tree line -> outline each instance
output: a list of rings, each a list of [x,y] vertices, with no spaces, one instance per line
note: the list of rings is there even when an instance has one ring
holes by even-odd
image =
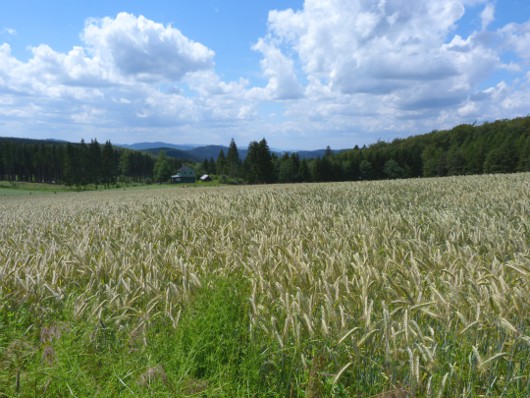
[[[226,181],[251,183],[273,183],[345,181],[428,177],[491,173],[506,173],[530,171],[530,117],[484,123],[480,126],[467,124],[458,126],[450,130],[438,131],[389,142],[378,141],[370,146],[335,152],[328,147],[323,156],[312,159],[302,159],[295,153],[285,153],[279,156],[270,151],[265,139],[259,142],[252,141],[248,148],[247,158],[243,161],[239,159],[236,143],[231,141],[227,154],[221,151],[216,161],[212,159],[206,160],[198,167],[200,171],[225,177]]]
[[[137,182],[144,183],[152,181],[156,160],[152,155],[113,146],[109,140],[103,145],[96,140],[87,143],[83,140],[78,144],[53,141],[46,141],[12,138],[0,138],[0,180],[32,182],[60,183],[68,186],[103,185],[108,187],[114,185],[118,182]],[[168,159],[168,167],[175,169],[181,166],[182,162],[176,159]]]
[[[345,181],[427,177],[490,173],[506,173],[530,171],[530,117],[526,117],[476,125],[464,124],[450,130],[438,131],[388,142],[380,141],[370,145],[337,152],[327,148],[323,156],[312,159],[301,159],[297,153],[286,153],[279,155],[271,152],[266,140],[253,141],[249,144],[246,159],[241,159],[236,143],[232,138],[226,153],[222,149],[217,158],[205,159],[202,163],[193,164],[198,176],[205,174],[215,175],[221,182],[244,184]],[[79,144],[0,138],[0,179],[12,181],[55,181],[70,185],[102,184],[108,186],[120,181],[151,182],[167,182],[183,163],[181,159],[170,158],[162,152],[156,157],[145,153],[114,147],[108,140],[103,146],[93,139],[89,144],[83,141]]]

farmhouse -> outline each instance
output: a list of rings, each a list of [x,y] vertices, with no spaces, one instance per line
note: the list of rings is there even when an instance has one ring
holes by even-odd
[[[204,182],[212,181],[211,177],[207,174],[204,174],[204,175],[200,177],[200,180]]]
[[[171,176],[171,178],[172,182],[177,183],[195,183],[195,170],[192,168],[188,166],[185,165],[178,169],[178,170],[177,174]]]

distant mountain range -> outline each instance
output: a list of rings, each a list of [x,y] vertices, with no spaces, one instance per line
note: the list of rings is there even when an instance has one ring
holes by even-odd
[[[228,146],[216,145],[209,145],[203,146],[191,144],[173,144],[162,142],[142,142],[132,144],[116,145],[121,147],[150,153],[157,154],[161,151],[165,151],[166,155],[169,157],[181,159],[185,161],[200,162],[206,159],[213,158],[215,161],[222,149],[226,155],[228,151]],[[323,156],[326,150],[322,149],[309,151],[287,151],[275,149],[270,150],[278,156],[281,156],[286,153],[297,153],[301,159],[311,159]],[[238,148],[238,152],[241,159],[245,159],[247,154],[247,149]],[[335,150],[332,152],[341,152],[340,151]]]
[[[186,151],[194,148],[199,147],[199,145],[189,144],[181,144],[179,145],[162,142],[156,141],[158,142],[143,142],[131,144],[114,144],[117,146],[130,149],[143,151],[149,149],[168,148]]]
[[[114,146],[158,155],[160,151],[164,151],[168,157],[175,158],[190,162],[201,162],[205,159],[209,160],[212,157],[215,161],[222,149],[227,156],[228,150],[228,146],[216,145],[209,145],[203,146],[192,144],[172,144],[164,142],[142,142],[131,144],[113,144]],[[271,148],[271,152],[280,157],[287,153],[297,153],[300,159],[312,159],[323,156],[326,150],[322,149],[309,151],[284,150]],[[66,145],[68,141],[50,138],[44,139],[33,139],[9,137],[0,137],[4,140],[16,142],[27,142]],[[238,152],[241,159],[245,159],[249,150],[238,148]],[[336,153],[344,150],[332,150]]]
[[[198,146],[188,149],[179,149],[177,145],[165,146],[151,147],[143,149],[134,149],[140,151],[157,155],[163,150],[168,157],[181,159],[185,161],[197,162],[201,162],[205,159],[209,160],[211,158],[216,160],[221,150],[223,150],[226,156],[228,149],[228,147],[217,145]],[[247,150],[237,150],[241,159],[246,157]]]

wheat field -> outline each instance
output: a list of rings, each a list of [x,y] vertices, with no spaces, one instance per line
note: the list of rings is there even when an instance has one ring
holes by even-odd
[[[530,173],[511,175],[479,176],[367,182],[239,187],[131,189],[0,198],[0,396],[98,396],[443,397],[451,396],[526,397],[530,394]]]

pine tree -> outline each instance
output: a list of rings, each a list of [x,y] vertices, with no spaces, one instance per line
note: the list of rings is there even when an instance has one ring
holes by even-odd
[[[64,184],[68,186],[74,185],[74,184],[78,185],[80,183],[79,174],[78,156],[74,147],[71,143],[67,143],[66,150],[64,154],[63,167],[63,174]]]
[[[131,153],[125,150],[123,150],[120,155],[119,162],[119,171],[121,176],[123,177],[130,176],[131,173],[132,159]]]
[[[211,174],[216,174],[216,165],[214,160],[211,156],[208,162],[208,173]]]
[[[285,153],[279,161],[279,170],[278,181],[281,183],[287,183],[296,181],[298,170],[293,159],[289,155],[288,153]]]
[[[298,177],[299,181],[304,182],[309,182],[311,181],[311,177],[308,163],[307,159],[301,159],[300,164],[298,172]]]
[[[227,154],[226,161],[226,165],[225,169],[230,178],[238,178],[240,174],[241,161],[240,160],[237,145],[232,137]]]
[[[115,184],[116,180],[117,170],[117,166],[114,160],[114,150],[109,139],[105,144],[102,151],[102,156],[101,171],[102,181],[108,189],[111,184]]]
[[[216,166],[216,171],[217,175],[221,176],[226,174],[226,159],[225,154],[223,149],[221,149],[217,159]]]
[[[255,141],[251,142],[249,145],[247,156],[245,160],[245,167],[247,174],[247,181],[251,184],[273,183],[275,179],[274,176],[274,167],[272,159],[272,156],[267,143],[265,139],[262,139],[259,143]]]
[[[89,182],[94,183],[97,190],[101,177],[101,149],[97,139],[94,139],[89,146],[88,151],[88,158],[86,163],[88,172]]]

